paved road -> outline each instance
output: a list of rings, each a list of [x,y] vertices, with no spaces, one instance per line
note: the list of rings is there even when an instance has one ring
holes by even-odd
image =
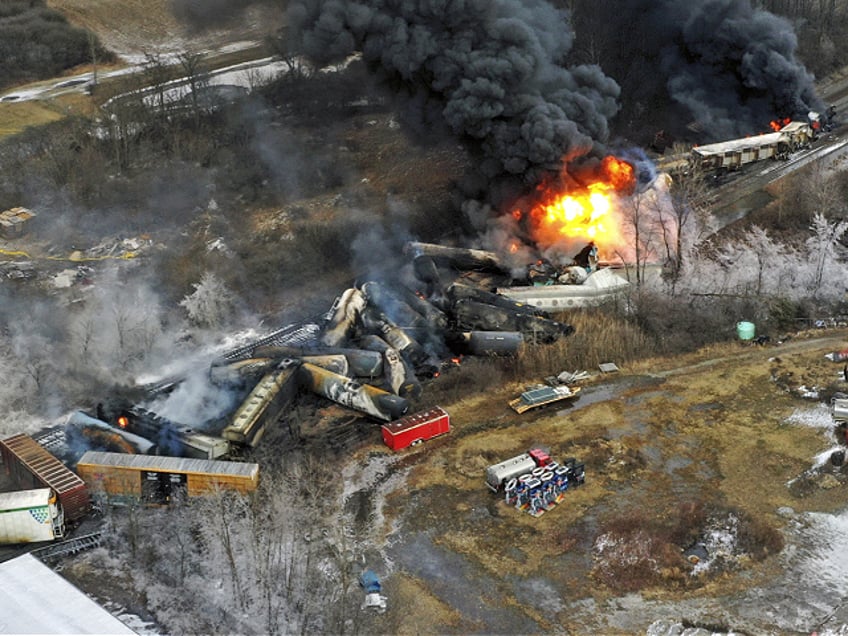
[[[23,87],[18,87],[0,95],[0,102],[20,102],[36,100],[49,100],[66,94],[87,92],[94,78],[93,72],[87,72],[55,80],[34,83]],[[255,60],[234,65],[218,68],[211,72],[210,84],[232,84],[250,88],[249,83],[263,79],[270,73],[276,72],[280,67],[280,62],[272,58],[264,56]],[[97,71],[97,82],[104,83],[111,79],[144,72],[147,61],[142,57],[128,57],[123,59],[126,65],[119,69],[103,70]],[[206,60],[213,66],[216,57],[256,48],[257,54],[261,51],[256,42],[246,41],[231,44],[214,51],[206,52]],[[178,65],[180,52],[160,55],[160,61],[167,65]],[[172,89],[185,84],[185,80],[175,80],[169,83]]]

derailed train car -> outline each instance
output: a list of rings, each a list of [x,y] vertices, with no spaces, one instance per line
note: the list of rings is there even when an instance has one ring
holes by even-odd
[[[87,451],[76,464],[79,473],[95,494],[111,500],[135,500],[150,504],[166,504],[180,497],[196,497],[226,490],[247,493],[255,491],[258,486],[259,466],[255,463],[179,458],[165,456],[133,455],[96,451]]]
[[[117,419],[117,424],[122,429],[156,442],[156,454],[203,459],[219,459],[227,456],[230,451],[229,442],[222,438],[195,430],[190,427],[179,424],[139,406],[134,406],[121,413]]]
[[[747,164],[767,159],[787,159],[791,153],[808,146],[815,138],[815,132],[809,123],[794,121],[782,127],[779,131],[700,146],[692,149],[691,162],[695,167],[708,170],[736,170]]]
[[[83,447],[87,449],[94,447],[102,450],[134,454],[156,454],[157,450],[156,444],[149,439],[118,427],[114,427],[105,422],[90,416],[80,411],[70,413],[65,424],[66,440],[71,447]]]
[[[310,390],[339,404],[367,414],[381,420],[388,421],[398,418],[405,414],[409,408],[408,401],[404,398],[367,384],[363,384],[349,377],[340,375],[308,363],[303,363],[298,370],[302,384]]]
[[[297,359],[285,359],[259,381],[231,418],[229,424],[220,432],[223,438],[236,443],[256,447],[261,439],[267,426],[277,421],[282,413],[292,402],[299,388],[297,371],[301,364]]]
[[[64,510],[66,520],[73,522],[79,520],[90,511],[90,497],[88,489],[83,480],[31,437],[25,434],[18,434],[0,441],[0,453],[5,471],[21,489],[50,488],[57,496]]]

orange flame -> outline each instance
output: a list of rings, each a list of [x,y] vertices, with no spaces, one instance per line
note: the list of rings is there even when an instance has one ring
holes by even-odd
[[[129,421],[127,417],[123,415],[118,417],[117,422],[118,426],[123,429],[126,429],[128,425]]]
[[[791,123],[791,118],[785,118],[776,120],[772,120],[769,124],[771,128],[774,132],[779,132],[782,128]]]
[[[612,156],[608,156],[603,159],[596,175],[581,189],[565,193],[545,191],[540,201],[530,212],[532,231],[535,240],[542,245],[552,245],[568,239],[577,239],[594,242],[601,247],[605,245],[620,245],[621,237],[617,222],[613,216],[615,202],[613,194],[632,194],[636,183],[634,167],[629,163]]]

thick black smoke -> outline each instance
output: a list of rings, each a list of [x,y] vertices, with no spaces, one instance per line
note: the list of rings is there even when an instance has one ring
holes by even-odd
[[[704,140],[719,140],[765,131],[772,119],[787,117],[805,119],[810,110],[821,112],[822,105],[815,93],[812,76],[797,58],[797,38],[789,21],[764,10],[754,8],[748,0],[602,0],[579,15],[578,34],[594,32],[593,23],[604,30],[600,39],[608,56],[603,67],[621,83],[627,109],[644,113],[646,121],[659,113],[669,127],[695,122],[703,130]],[[669,111],[669,101],[677,106]],[[638,124],[629,114],[628,121]]]
[[[618,136],[643,142],[661,128],[691,137],[691,130],[700,130],[699,142],[725,139],[768,130],[770,120],[787,117],[802,119],[823,107],[813,88],[813,78],[796,57],[797,40],[791,23],[744,0],[585,0],[573,3],[574,16],[543,0],[293,0],[287,5],[285,43],[292,54],[305,55],[319,66],[339,62],[357,53],[400,103],[399,115],[410,130],[426,140],[449,134],[466,142],[476,172],[463,180],[466,197],[500,206],[571,164],[600,155],[610,135],[610,121],[623,103],[625,109],[616,125]],[[256,1],[199,3],[194,0],[172,0],[183,16],[199,23],[213,16],[227,18]],[[575,64],[584,50],[597,64]],[[577,48],[571,20],[577,27]]]
[[[479,187],[490,188],[493,180],[516,183],[526,187],[537,182],[544,171],[559,170],[564,162],[590,154],[609,136],[608,120],[618,111],[619,86],[595,65],[566,66],[566,58],[574,41],[568,14],[541,0],[376,0],[369,2],[338,0],[303,0],[290,4],[288,15],[289,34],[295,47],[320,64],[334,63],[358,51],[402,101],[401,116],[407,125],[432,137],[446,131],[469,143],[482,177]]]

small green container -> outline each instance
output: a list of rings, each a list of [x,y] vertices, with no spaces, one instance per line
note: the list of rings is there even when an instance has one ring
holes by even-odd
[[[736,326],[738,338],[743,341],[752,340],[755,336],[756,332],[754,323],[742,321],[743,322],[738,322]]]

